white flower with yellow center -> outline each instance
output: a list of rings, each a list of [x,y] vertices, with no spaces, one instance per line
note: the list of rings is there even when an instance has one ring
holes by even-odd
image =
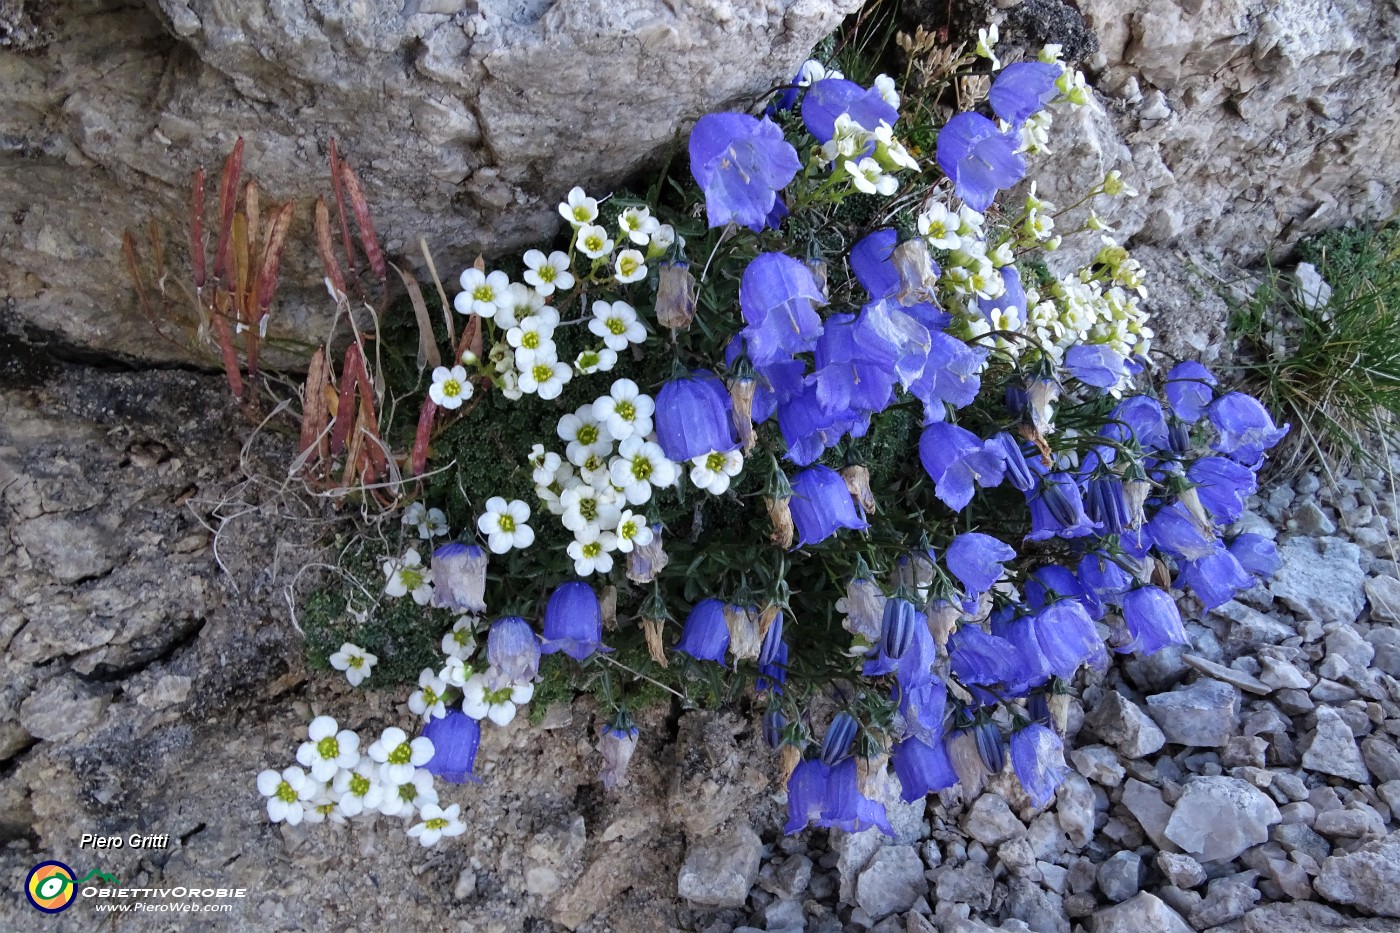
[[[820,62],[814,59],[809,59],[800,67],[796,84],[800,87],[806,87],[815,82],[827,79],[843,79],[845,74],[834,68],[829,69]]]
[[[958,211],[959,228],[958,232],[965,239],[969,238],[979,240],[983,238],[983,232],[985,221],[984,215],[963,204]]]
[[[627,249],[622,251],[617,255],[614,266],[614,277],[620,284],[626,284],[644,279],[647,274],[647,268],[645,264],[645,258],[639,250],[633,249]]]
[[[919,170],[919,164],[909,153],[902,143],[894,137],[892,128],[884,122],[873,131],[877,146],[875,154],[876,158],[887,170],[894,171],[905,169],[915,171]]]
[[[1115,169],[1108,172],[1100,186],[1103,193],[1111,197],[1123,196],[1129,198],[1138,196],[1138,191],[1123,180],[1121,172]]]
[[[657,229],[652,235],[647,250],[647,257],[649,261],[661,258],[676,242],[677,236],[673,227],[668,224],[660,224]]]
[[[433,372],[429,395],[433,402],[440,407],[450,410],[458,409],[466,400],[471,398],[474,390],[464,367],[458,365],[450,368],[443,366],[436,367]]]
[[[566,201],[558,206],[559,213],[575,228],[591,223],[598,217],[598,203],[596,199],[588,197],[581,187],[576,186],[570,190]]]
[[[559,499],[564,510],[560,521],[565,528],[577,534],[588,528],[598,530],[612,528],[617,521],[620,513],[616,492],[610,486],[596,487],[580,483],[564,489]]]
[[[613,484],[622,490],[627,502],[634,505],[644,504],[650,500],[653,488],[667,488],[676,482],[676,465],[666,457],[661,447],[654,442],[647,441],[640,435],[633,435],[620,442],[617,457],[610,463],[610,477]]]
[[[637,245],[647,245],[650,239],[660,227],[659,221],[651,215],[647,206],[629,208],[623,211],[618,220],[621,234]]]
[[[473,654],[477,643],[475,635],[480,619],[470,615],[464,615],[455,620],[453,628],[442,637],[441,646],[443,653],[450,658],[465,661]]]
[[[356,767],[360,759],[359,737],[352,730],[339,730],[336,719],[329,716],[317,716],[310,724],[308,730],[310,741],[301,744],[296,755],[298,763],[307,768],[315,780],[323,783],[332,780],[338,770]]]
[[[611,387],[609,395],[598,398],[592,405],[593,416],[606,427],[608,433],[616,440],[623,440],[635,435],[644,436],[652,432],[655,401],[649,396],[641,393],[639,388],[633,380],[624,378],[615,381]]]
[[[301,768],[292,766],[279,773],[271,769],[262,771],[257,778],[257,787],[260,793],[267,798],[267,812],[270,822],[285,822],[291,825],[298,825],[303,821],[308,803],[318,795],[323,785],[304,773]]]
[[[558,437],[567,443],[566,456],[573,465],[581,465],[592,455],[606,457],[612,453],[612,438],[605,425],[595,414],[592,406],[585,405],[578,408],[575,412],[561,417],[556,428]]]
[[[521,500],[506,501],[503,497],[496,496],[487,500],[485,513],[478,520],[478,529],[488,536],[488,546],[492,553],[503,554],[514,548],[526,549],[534,543],[535,535],[528,523],[531,513],[530,507]]]
[[[850,118],[848,114],[842,114],[834,120],[833,137],[821,146],[820,155],[824,164],[830,164],[840,160],[852,159],[858,154],[865,151],[872,136],[870,132]]]
[[[878,194],[882,196],[889,196],[894,194],[898,187],[898,181],[893,176],[887,175],[882,167],[875,159],[866,157],[857,162],[846,160],[843,164],[857,190],[869,194]]]
[[[537,355],[553,356],[557,353],[553,340],[553,336],[559,321],[558,313],[552,307],[541,307],[538,312],[520,320],[519,324],[507,332],[507,341],[513,349],[516,366],[522,372],[535,362]]]
[[[573,371],[571,366],[557,360],[554,347],[551,343],[546,353],[543,349],[534,353],[530,362],[521,368],[518,383],[520,390],[527,394],[537,394],[541,399],[550,400],[557,398],[562,393],[563,387],[572,379]]]
[[[342,645],[340,650],[330,655],[327,662],[335,669],[344,672],[349,683],[353,686],[357,686],[370,676],[373,667],[378,661],[377,656],[369,653],[355,644],[347,642]]]
[[[328,790],[324,785],[317,796],[305,804],[304,820],[309,824],[318,824],[330,821],[339,824],[346,824],[346,815],[342,812],[339,801],[332,790]]]
[[[995,268],[1001,268],[1013,264],[1015,257],[1011,243],[1008,239],[999,244],[988,253],[988,259]]]
[[[523,260],[528,269],[523,278],[541,297],[548,297],[556,291],[567,291],[573,287],[575,280],[571,272],[568,255],[560,251],[553,251],[547,256],[539,249],[531,249],[524,254]]]
[[[382,568],[387,580],[384,593],[396,599],[410,594],[417,605],[427,605],[432,596],[432,582],[421,562],[421,558],[416,548],[409,548],[402,557],[384,561]]]
[[[606,346],[599,348],[587,349],[579,353],[574,363],[575,370],[582,375],[587,375],[597,372],[609,372],[615,367],[618,358],[616,352]]]
[[[436,718],[444,718],[447,713],[444,697],[448,685],[432,669],[426,668],[421,671],[418,682],[420,689],[412,693],[408,701],[408,706],[413,713],[422,717],[425,724]]]
[[[951,250],[957,250],[962,243],[958,232],[960,225],[958,216],[948,210],[947,206],[939,202],[933,202],[920,214],[917,220],[918,230],[932,248]]]
[[[438,805],[438,796],[433,784],[433,774],[425,769],[418,769],[407,780],[396,785],[385,785],[378,811],[387,816],[402,816],[411,818],[418,808]]]
[[[613,251],[614,242],[603,227],[592,224],[587,224],[578,228],[575,241],[578,249],[591,259],[600,259],[609,255]]]
[[[640,344],[646,340],[646,331],[638,319],[635,309],[625,301],[608,302],[602,301],[594,301],[592,308],[593,317],[589,322],[589,330],[595,335],[602,338],[607,347],[618,352],[625,350],[631,344]]]
[[[370,745],[367,751],[369,758],[380,765],[380,778],[383,783],[393,786],[403,784],[412,778],[416,769],[432,758],[434,751],[432,740],[422,735],[409,741],[405,732],[397,727],[387,727],[381,734],[380,738]]]
[[[738,450],[726,452],[716,451],[690,460],[692,467],[689,473],[690,480],[696,487],[704,490],[713,495],[720,495],[727,491],[733,477],[739,474],[743,467],[743,458]]]
[[[440,508],[429,508],[422,522],[418,523],[417,528],[419,537],[424,540],[430,540],[435,537],[446,536],[450,530],[448,526],[445,514]]]
[[[654,533],[644,517],[630,510],[626,510],[621,513],[615,529],[616,549],[623,553],[629,553],[636,547],[646,547],[653,539]]]
[[[555,481],[559,468],[563,465],[563,460],[557,452],[551,451],[545,452],[542,444],[535,444],[535,448],[541,452],[538,457],[532,456],[530,460],[533,469],[532,478],[537,485],[547,485]]]
[[[470,677],[463,687],[462,711],[475,720],[488,719],[499,726],[506,726],[515,718],[516,708],[529,702],[534,692],[534,685],[528,682],[520,683],[509,682],[499,683],[486,672],[478,672]]]
[[[494,271],[488,274],[473,267],[465,270],[460,277],[461,292],[454,298],[454,306],[460,314],[475,314],[483,318],[493,318],[496,314],[499,306],[505,304],[508,298],[509,278],[504,272]]]
[[[610,552],[616,548],[616,537],[611,531],[601,531],[595,527],[589,527],[577,533],[575,540],[568,545],[567,552],[574,561],[574,568],[577,575],[584,577],[594,573],[609,573],[613,568],[614,560]]]
[[[384,789],[378,780],[377,769],[370,763],[363,761],[354,768],[343,770],[337,773],[333,779],[332,788],[338,799],[341,812],[348,817],[353,817],[365,812],[375,811],[383,799]]]
[[[461,688],[472,673],[472,667],[463,659],[448,655],[443,666],[437,675],[444,683],[450,686]]]
[[[429,804],[422,807],[419,812],[421,821],[407,830],[407,835],[417,839],[423,847],[432,847],[443,837],[454,837],[463,834],[466,829],[465,823],[460,819],[460,805],[454,804],[444,809],[435,804]]]

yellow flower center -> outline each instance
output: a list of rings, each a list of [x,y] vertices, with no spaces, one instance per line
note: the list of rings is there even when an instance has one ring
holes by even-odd
[[[425,577],[421,570],[414,567],[404,567],[399,572],[400,580],[409,591],[417,590],[425,581]]]
[[[616,317],[606,319],[607,330],[614,335],[622,335],[626,331],[627,326],[623,319]],[[627,274],[627,271],[624,267],[623,274]]]
[[[624,276],[631,276],[638,270],[640,263],[633,257],[625,257],[619,261],[619,272]]]
[[[540,337],[538,333],[533,331],[526,331],[521,338],[521,347],[532,350],[538,348],[540,344]]]
[[[461,383],[454,379],[448,379],[442,383],[442,393],[445,397],[454,398],[461,394],[462,390]]]
[[[712,452],[707,457],[705,463],[706,468],[713,472],[717,472],[721,470],[725,463],[725,458],[723,454],[718,452]]]
[[[537,271],[537,275],[543,282],[548,283],[555,281],[557,275],[557,271],[552,265],[546,264]]]
[[[349,790],[352,795],[358,797],[362,797],[366,795],[372,787],[369,779],[355,772],[351,777],[349,783]]]
[[[425,821],[425,826],[431,830],[443,830],[449,825],[449,821],[444,818],[433,818]]]
[[[286,781],[281,781],[275,793],[276,798],[288,804],[295,803],[298,799],[298,795],[295,789]]]
[[[387,763],[394,765],[410,764],[411,760],[411,746],[406,742],[401,744],[392,750],[387,757]]]
[[[477,287],[473,292],[473,298],[478,301],[489,302],[494,301],[494,290],[490,285],[482,284]]]
[[[619,537],[625,540],[629,540],[635,537],[638,529],[636,522],[629,520],[620,525],[618,531]]]
[[[604,240],[600,237],[596,235],[592,235],[585,238],[584,243],[585,249],[591,252],[601,252],[603,247]]]
[[[631,469],[632,475],[639,480],[647,480],[653,471],[653,466],[649,460],[643,457],[638,457],[632,461]]]
[[[364,666],[365,659],[361,656],[357,655],[352,655],[349,659],[348,664],[350,668],[358,669]]]
[[[553,375],[553,369],[549,365],[541,364],[536,364],[531,371],[533,377],[537,383],[543,383],[548,381]]]
[[[575,438],[582,444],[586,445],[590,445],[596,442],[599,436],[599,431],[597,426],[592,424],[584,424],[579,427]]]
[[[318,742],[316,746],[318,755],[323,759],[328,760],[332,760],[338,757],[340,753],[338,741],[335,736],[327,736]]]
[[[500,514],[498,521],[499,528],[502,532],[509,533],[513,533],[516,528],[516,523],[513,517],[508,514]]]
[[[634,421],[636,414],[636,408],[630,401],[618,401],[614,408],[614,412],[622,419],[629,422]]]
[[[574,207],[572,211],[574,219],[581,222],[591,219],[591,213],[587,207],[583,205],[579,205]]]
[[[584,557],[592,559],[600,555],[602,550],[600,542],[591,542],[583,545],[581,550]]]

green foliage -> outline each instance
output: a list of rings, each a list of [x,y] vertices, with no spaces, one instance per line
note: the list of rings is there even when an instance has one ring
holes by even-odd
[[[1333,231],[1301,244],[1300,259],[1313,263],[1332,290],[1331,300],[1314,310],[1299,300],[1292,275],[1270,269],[1251,299],[1234,310],[1231,321],[1233,336],[1240,341],[1243,359],[1239,366],[1249,389],[1257,393],[1265,406],[1293,425],[1293,431],[1276,462],[1285,470],[1298,471],[1315,464],[1335,471],[1353,459],[1374,460],[1374,440],[1389,430],[1400,410],[1400,224],[1375,230],[1361,227]]]

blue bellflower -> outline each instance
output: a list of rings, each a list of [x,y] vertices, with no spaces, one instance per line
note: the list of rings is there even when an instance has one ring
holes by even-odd
[[[910,393],[924,403],[925,423],[945,421],[945,405],[958,409],[972,404],[980,389],[980,371],[989,353],[989,348],[970,346],[941,330],[930,329],[930,349],[921,376],[908,389]]]
[[[901,785],[901,798],[908,804],[924,797],[928,794],[952,788],[958,781],[941,734],[936,742],[930,743],[911,737],[896,744],[891,751],[891,762]]]
[[[777,193],[793,179],[802,166],[796,152],[786,140],[781,129],[769,119],[737,113],[716,113],[701,117],[690,134],[689,147],[692,174],[705,194],[708,225],[715,228],[733,222],[757,232],[765,227],[781,202]]]
[[[709,598],[701,601],[691,610],[684,624],[681,639],[674,649],[695,659],[723,663],[729,645],[730,635],[725,619],[724,602],[718,599]]]
[[[1082,557],[1076,568],[1078,578],[1085,592],[1093,595],[1099,603],[1117,605],[1121,603],[1122,597],[1134,586],[1134,578],[1119,565],[1100,552],[1092,552]]]
[[[541,651],[547,655],[561,651],[579,662],[598,651],[607,652],[613,650],[601,644],[602,631],[601,608],[596,594],[588,584],[577,581],[570,581],[562,584],[551,594],[545,610]]]
[[[981,593],[987,592],[1003,573],[1002,563],[1015,557],[1016,553],[1011,546],[990,535],[974,532],[969,532],[955,536],[945,552],[944,561],[948,569],[962,584],[968,597],[963,606],[969,610]]]
[[[1208,611],[1212,610],[1234,598],[1235,592],[1252,587],[1255,583],[1255,578],[1243,568],[1237,559],[1224,545],[1217,542],[1213,550],[1203,556],[1181,563],[1177,585],[1190,588]]]
[[[819,465],[806,468],[791,479],[793,494],[789,505],[798,539],[795,547],[799,548],[821,543],[841,529],[863,530],[868,527],[859,505],[855,501],[841,476],[829,467]]]
[[[817,341],[814,353],[816,398],[825,413],[845,414],[854,410],[881,411],[893,400],[897,374],[895,366],[897,347],[872,335],[870,327],[860,327],[865,318],[842,312],[826,318],[822,335]]]
[[[882,620],[880,650],[885,657],[896,661],[904,656],[914,638],[915,625],[926,625],[925,621],[917,611],[912,603],[901,597],[896,596],[886,601]]]
[[[1124,595],[1122,602],[1122,616],[1133,641],[1117,650],[1121,653],[1133,652],[1148,655],[1173,644],[1189,644],[1176,601],[1165,591],[1155,586],[1143,586],[1131,590]]]
[[[948,423],[937,422],[927,425],[921,436],[919,446],[921,462],[935,486],[935,496],[955,511],[960,511],[970,502],[976,486],[991,487],[998,485],[1003,480],[1005,465],[1000,454],[965,429]]]
[[[1051,673],[1065,680],[1070,680],[1081,665],[1087,663],[1099,671],[1107,666],[1107,652],[1093,620],[1080,603],[1073,600],[1060,600],[1044,607],[1035,614],[1035,631],[1041,652],[1047,660]]]
[[[714,373],[704,370],[696,370],[689,377],[668,381],[656,396],[654,419],[658,442],[668,459],[682,464],[715,451],[726,452],[738,449],[739,442],[732,420],[732,401],[723,383]]]
[[[433,745],[433,755],[424,766],[432,774],[450,783],[458,784],[468,782],[479,783],[480,779],[474,775],[474,765],[481,734],[480,723],[459,710],[451,708],[444,717],[430,721],[422,730],[422,735],[430,739]]]
[[[431,572],[434,586],[432,603],[435,607],[449,609],[455,612],[481,613],[485,611],[484,592],[488,559],[486,551],[479,546],[454,542],[440,546],[432,553]]]
[[[965,625],[958,628],[949,638],[948,647],[951,671],[960,683],[969,688],[981,704],[991,704],[1006,696],[1016,695],[1038,681],[1037,672],[1027,665],[1025,658],[1013,643],[1001,637],[987,634],[974,625]]]
[[[1187,475],[1196,485],[1196,491],[1201,503],[1217,523],[1232,524],[1242,516],[1247,498],[1257,491],[1257,481],[1255,473],[1247,467],[1223,457],[1203,457],[1190,464],[1187,469]]]
[[[1130,522],[1130,518],[1121,479],[1113,474],[1091,477],[1086,483],[1084,501],[1085,512],[1089,519],[1101,526],[1101,533],[1107,535],[1120,535]]]
[[[825,298],[810,269],[798,260],[779,252],[759,254],[744,270],[740,284],[740,306],[747,326],[743,332],[747,352],[754,365],[761,368],[812,349],[822,330],[822,322],[814,308],[825,303]]]
[[[1029,117],[1042,109],[1059,94],[1055,83],[1061,74],[1061,67],[1055,64],[1036,61],[1009,64],[1001,70],[993,82],[989,91],[988,100],[996,115],[1018,129]]]
[[[1166,450],[1169,446],[1168,428],[1161,405],[1157,400],[1145,395],[1137,395],[1123,399],[1110,413],[1111,422],[1104,427],[1104,435],[1123,442],[1134,437],[1144,450]]]
[[[1255,469],[1262,461],[1265,452],[1277,444],[1289,431],[1291,425],[1275,426],[1272,418],[1262,404],[1252,397],[1238,392],[1232,392],[1215,399],[1208,407],[1206,416],[1219,433],[1216,441],[1211,445],[1213,449]]]
[[[828,765],[834,765],[847,757],[858,730],[858,724],[850,714],[841,710],[833,718],[824,735],[820,755],[822,762]]]
[[[884,804],[866,798],[859,792],[857,762],[852,756],[830,768],[825,795],[825,802],[818,825],[841,829],[847,832],[859,832],[876,827],[887,836],[894,837],[894,832],[889,823]]]
[[[1032,530],[1025,538],[1029,541],[1039,541],[1057,537],[1067,539],[1091,535],[1102,531],[1102,526],[1090,518],[1085,511],[1082,494],[1073,476],[1064,472],[1057,471],[1044,474],[1036,490],[1026,495],[1031,512]]]
[[[1270,578],[1281,565],[1274,542],[1264,536],[1253,533],[1242,533],[1234,538],[1228,545],[1228,549],[1245,571],[1260,578]]]
[[[1065,368],[1083,384],[1106,390],[1111,388],[1118,383],[1124,372],[1124,357],[1107,344],[1077,344],[1069,349],[1065,358]]]
[[[987,442],[988,448],[995,450],[1003,459],[1005,466],[1005,478],[1014,488],[1024,493],[1036,488],[1037,482],[1036,476],[1031,470],[1020,443],[1008,433],[1003,431],[997,434]]]
[[[867,131],[873,132],[883,123],[893,126],[898,118],[898,110],[885,101],[877,89],[867,89],[846,79],[827,78],[811,84],[802,102],[801,113],[804,125],[819,143],[826,143],[834,137],[836,119],[844,114]]]
[[[787,445],[786,458],[800,466],[807,466],[847,435],[862,436],[868,428],[870,413],[827,412],[818,401],[816,385],[808,385],[801,394],[778,407],[777,412],[779,428]]]
[[[1217,542],[1213,535],[1204,530],[1193,518],[1183,503],[1177,501],[1158,509],[1147,523],[1147,529],[1156,547],[1160,550],[1178,558],[1192,560],[1207,556],[1215,549]]]
[[[539,638],[528,623],[523,618],[511,616],[498,619],[491,627],[487,641],[487,656],[489,665],[513,683],[521,683],[537,679],[541,653]]]
[[[945,174],[953,181],[956,195],[975,211],[986,212],[999,190],[1010,187],[1020,181],[1025,175],[1025,159],[1016,151],[1021,143],[1016,133],[1001,131],[993,121],[975,112],[963,112],[952,117],[939,132],[936,145],[936,161]]]
[[[892,260],[893,251],[898,244],[898,231],[893,228],[885,228],[868,234],[851,247],[849,254],[849,264],[858,281],[866,290],[872,300],[893,298],[901,288],[900,278]]]
[[[1069,773],[1064,757],[1062,740],[1054,731],[1039,723],[1033,723],[1013,733],[1010,738],[1010,752],[1014,772],[1036,808],[1046,807],[1053,798],[1055,791]]]
[[[1196,361],[1184,361],[1176,365],[1168,372],[1164,390],[1169,404],[1174,414],[1184,422],[1192,424],[1200,420],[1213,396],[1213,387],[1218,384],[1216,377],[1204,366]]]

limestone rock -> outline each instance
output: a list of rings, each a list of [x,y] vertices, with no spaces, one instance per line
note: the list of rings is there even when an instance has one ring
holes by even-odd
[[[1368,782],[1370,776],[1361,752],[1350,729],[1338,713],[1330,707],[1323,706],[1316,709],[1317,727],[1303,754],[1303,767],[1309,770],[1333,775],[1357,782]]]
[[[1315,539],[1300,537],[1288,540],[1278,549],[1281,565],[1270,585],[1271,592],[1288,607],[1306,618],[1324,622],[1353,623],[1364,607],[1363,585],[1365,579],[1360,566],[1361,551],[1356,545],[1338,538]]]
[[[1134,851],[1119,851],[1099,865],[1096,876],[1099,889],[1111,902],[1120,903],[1127,900],[1138,893],[1141,879],[1142,868],[1141,857]]]
[[[1159,933],[1191,933],[1192,929],[1181,916],[1152,894],[1141,892],[1130,900],[1095,913],[1090,921],[1089,928],[1093,933],[1142,933],[1149,930]]]
[[[1185,851],[1203,862],[1227,861],[1238,856],[1250,847],[1268,841],[1269,827],[1282,820],[1275,802],[1256,788],[1237,778],[1198,776],[1187,783],[1166,827],[1164,834]]]
[[[1392,625],[1400,623],[1400,579],[1389,576],[1370,577],[1365,581],[1364,588],[1366,597],[1370,604],[1372,620]]]
[[[697,842],[688,851],[678,877],[678,892],[681,897],[696,904],[721,907],[739,907],[745,904],[758,875],[762,853],[762,841],[749,826],[740,824],[716,837]]]
[[[923,862],[914,846],[889,846],[879,850],[861,873],[856,884],[856,903],[874,919],[880,919],[890,914],[907,911],[928,892],[928,884],[924,874]]]
[[[1011,810],[1005,800],[999,794],[988,792],[981,795],[971,806],[962,823],[964,831],[985,845],[994,846],[1025,834],[1026,828]]]
[[[1231,685],[1203,678],[1192,685],[1148,698],[1147,703],[1152,716],[1170,742],[1183,745],[1205,747],[1222,747],[1237,732],[1240,703],[1239,691]]]
[[[1130,700],[1115,691],[1106,691],[1098,705],[1085,716],[1085,725],[1105,742],[1113,746],[1124,756],[1130,758],[1140,758],[1158,751],[1166,741],[1162,731],[1152,719]]]
[[[1314,888],[1320,896],[1334,903],[1349,905],[1365,913],[1389,917],[1400,917],[1400,835],[1393,834],[1385,838],[1368,844],[1354,852],[1327,858],[1314,882]]]

